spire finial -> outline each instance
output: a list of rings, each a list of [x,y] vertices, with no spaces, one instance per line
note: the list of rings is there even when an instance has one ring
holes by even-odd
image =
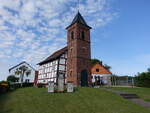
[[[78,0],[78,13],[79,11],[80,0]]]

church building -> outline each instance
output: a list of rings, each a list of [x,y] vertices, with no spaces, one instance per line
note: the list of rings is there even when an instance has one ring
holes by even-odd
[[[90,36],[90,31],[91,27],[87,25],[87,24],[84,19],[81,15],[79,11],[74,18],[71,24],[66,28],[67,32],[67,46],[57,51],[43,61],[39,63],[38,62],[39,68],[39,70],[37,83],[42,83],[46,84],[50,81],[54,81],[54,83],[58,84],[58,79],[60,75],[63,75],[65,79],[64,79],[66,84],[68,82],[73,82],[74,86],[90,86],[91,84],[91,55]]]

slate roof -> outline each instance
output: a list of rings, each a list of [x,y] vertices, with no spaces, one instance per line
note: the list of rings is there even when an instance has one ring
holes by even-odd
[[[41,65],[49,62],[54,60],[58,58],[68,50],[67,46],[53,53],[52,55],[48,57],[43,61],[37,64],[40,65]]]
[[[81,24],[89,28],[90,30],[91,28],[91,27],[87,25],[86,21],[84,19],[80,13],[79,11],[74,18],[71,24],[72,25],[70,25],[65,29],[67,29],[74,24],[77,23]]]

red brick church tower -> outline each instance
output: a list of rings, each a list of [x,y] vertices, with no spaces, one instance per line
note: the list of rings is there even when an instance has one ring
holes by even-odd
[[[90,31],[91,27],[87,25],[87,24],[84,19],[79,12],[78,12],[70,25],[66,28],[67,30],[67,43],[68,51],[67,68],[67,81],[71,81],[76,86],[89,86],[91,83],[91,62],[90,64],[91,56],[90,39]]]

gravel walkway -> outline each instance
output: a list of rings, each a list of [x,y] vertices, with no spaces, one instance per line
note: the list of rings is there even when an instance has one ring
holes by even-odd
[[[142,106],[150,109],[150,102],[145,101],[137,96],[136,94],[131,94],[126,92],[118,91],[106,88],[103,88],[106,90],[114,93],[118,95],[123,97],[124,98],[122,95],[136,95],[134,99],[134,96],[130,98],[128,98],[128,100],[133,102],[134,103]],[[127,99],[127,98],[126,97],[126,99]]]

